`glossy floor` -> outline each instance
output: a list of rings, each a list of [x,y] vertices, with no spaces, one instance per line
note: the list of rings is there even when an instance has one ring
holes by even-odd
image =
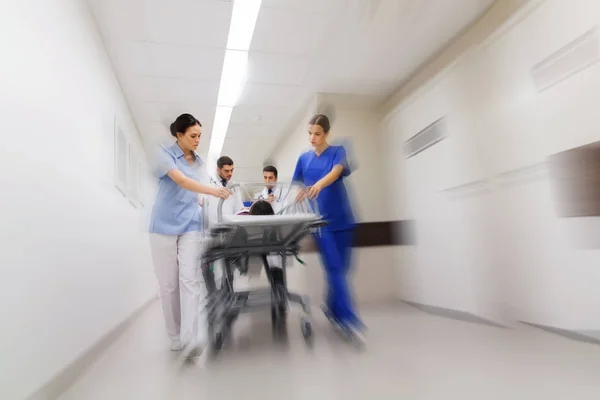
[[[239,319],[231,342],[216,359],[202,368],[181,362],[177,355],[168,351],[169,344],[164,332],[160,306],[157,301],[61,398],[65,400],[194,399],[331,399],[447,399],[456,397],[462,399],[600,399],[600,346],[576,342],[531,328],[502,329],[432,316],[406,306],[395,306],[363,309],[363,314],[369,327],[367,348],[362,353],[342,342],[320,315],[315,317],[315,341],[312,349],[307,348],[300,333],[298,316],[292,312],[289,321],[287,345],[273,343],[268,314],[255,314]]]

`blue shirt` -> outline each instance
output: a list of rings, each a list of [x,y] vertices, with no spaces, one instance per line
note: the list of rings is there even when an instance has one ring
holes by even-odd
[[[162,148],[158,155],[158,161],[155,169],[155,173],[158,179],[158,190],[151,217],[150,232],[155,233],[173,235],[179,235],[188,232],[201,230],[202,225],[198,194],[183,188],[173,181],[167,174],[171,169],[178,169],[187,177],[203,183],[206,179],[204,161],[195,153],[195,161],[192,166],[185,159],[184,154],[179,145],[176,143],[168,147]]]
[[[353,228],[355,224],[355,220],[350,205],[346,189],[343,181],[344,177],[349,176],[351,172],[347,162],[345,149],[341,146],[329,146],[321,155],[317,156],[315,152],[311,150],[301,155],[298,160],[293,177],[293,182],[299,182],[307,186],[311,186],[328,174],[337,165],[342,165],[344,168],[341,176],[332,184],[322,189],[317,198],[318,211],[321,215],[329,224],[323,230],[338,231]]]

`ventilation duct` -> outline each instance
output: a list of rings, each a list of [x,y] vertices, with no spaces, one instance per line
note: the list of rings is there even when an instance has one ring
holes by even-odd
[[[447,137],[445,122],[445,118],[440,118],[416,134],[405,142],[405,150],[406,158],[410,158],[443,140]]]

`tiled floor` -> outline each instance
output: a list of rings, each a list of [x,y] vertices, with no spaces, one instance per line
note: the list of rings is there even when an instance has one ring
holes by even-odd
[[[219,358],[203,368],[182,364],[174,353],[169,352],[162,321],[160,305],[156,302],[61,399],[68,400],[116,400],[259,399],[263,400],[288,398],[295,399],[452,399],[550,399],[600,399],[600,346],[576,342],[530,328],[502,329],[431,316],[411,308],[402,306],[362,310],[369,327],[367,350],[359,352],[340,341],[322,318],[315,317],[315,343],[312,349],[306,347],[299,330],[299,324],[295,314],[290,314],[288,347],[273,344],[268,314],[245,316],[238,321],[232,344],[223,350]]]

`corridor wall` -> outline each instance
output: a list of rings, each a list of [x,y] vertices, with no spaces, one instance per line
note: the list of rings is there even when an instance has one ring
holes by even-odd
[[[78,0],[22,0],[1,2],[0,7],[2,61],[0,71],[0,121],[2,140],[0,148],[0,214],[0,308],[0,399],[22,399],[53,379],[106,334],[157,294],[149,252],[147,221],[152,199],[151,178],[147,172],[140,177],[147,185],[141,200],[144,205],[136,208],[115,188],[113,165],[115,116],[138,156],[143,170],[148,171],[144,149],[86,3]]]
[[[600,22],[600,4],[592,0],[563,1],[562,0],[530,1],[497,29],[464,49],[461,55],[429,79],[407,85],[402,97],[385,117],[382,135],[389,142],[388,171],[401,171],[401,194],[407,201],[393,206],[400,217],[416,220],[416,252],[399,263],[400,295],[408,301],[463,311],[501,323],[517,320],[545,326],[583,332],[600,331],[600,292],[596,289],[600,276],[600,251],[598,246],[584,246],[581,237],[600,234],[598,217],[560,218],[557,213],[553,181],[548,166],[548,157],[558,152],[599,140],[596,106],[600,100],[600,66],[598,62],[598,36],[595,28]],[[404,142],[441,116],[446,120],[447,138],[408,160],[403,154]],[[478,24],[463,36],[482,29]]]

